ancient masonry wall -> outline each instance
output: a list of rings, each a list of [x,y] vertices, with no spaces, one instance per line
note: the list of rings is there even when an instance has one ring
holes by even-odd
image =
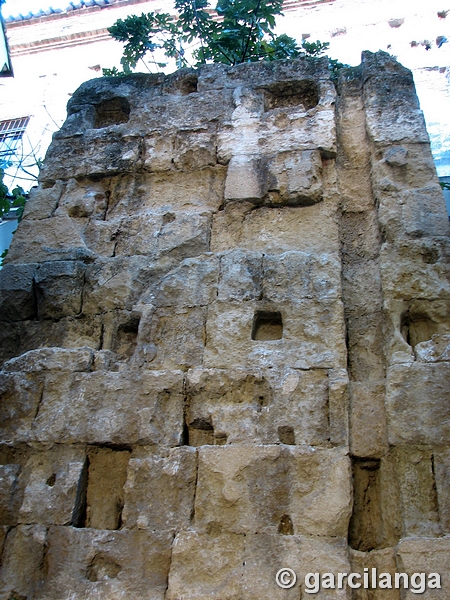
[[[271,600],[313,597],[394,600],[416,598],[412,591],[326,589],[313,596],[304,593],[306,572],[350,572],[375,567],[381,572],[439,572],[444,586],[420,597],[450,599],[450,314],[448,271],[448,221],[410,71],[383,53],[364,53],[361,67],[344,72],[335,88],[324,62],[297,61],[185,70],[170,76],[136,76],[87,82],[69,100],[67,121],[54,138],[41,173],[41,183],[28,204],[1,275],[1,458],[0,527],[2,555],[0,598],[62,600]],[[286,591],[275,585],[275,573],[288,566],[299,576],[297,585]]]

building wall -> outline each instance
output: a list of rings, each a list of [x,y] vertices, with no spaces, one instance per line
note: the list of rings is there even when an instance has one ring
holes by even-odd
[[[325,61],[283,61],[226,67],[217,65],[167,75],[88,81],[71,97],[67,121],[54,138],[41,173],[41,186],[33,192],[2,271],[0,404],[2,493],[0,511],[3,547],[1,573],[4,597],[160,600],[254,600],[306,598],[306,573],[372,573],[440,573],[442,589],[425,589],[422,598],[448,599],[450,546],[449,464],[450,304],[448,269],[449,223],[411,73],[385,53],[364,53],[362,66],[342,72],[336,88]],[[417,589],[370,589],[372,600],[415,598]],[[366,598],[367,588],[356,591],[345,585],[340,589],[322,589],[315,598]],[[287,566],[297,574],[298,584],[286,590],[276,584],[276,573]]]

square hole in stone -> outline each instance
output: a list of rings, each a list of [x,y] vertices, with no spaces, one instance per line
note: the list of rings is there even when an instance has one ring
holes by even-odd
[[[269,341],[282,339],[283,329],[282,318],[280,312],[258,311],[255,314],[253,321],[252,334],[252,340],[261,341]]]

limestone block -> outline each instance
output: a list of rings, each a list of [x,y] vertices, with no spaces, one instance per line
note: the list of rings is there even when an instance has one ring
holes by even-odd
[[[434,243],[430,244],[425,241],[418,241],[402,242],[396,248],[390,244],[383,244],[380,253],[380,269],[383,291],[386,297],[405,300],[411,299],[448,298],[450,291],[450,286],[448,282],[448,267],[446,258],[447,250],[446,245]]]
[[[345,338],[342,305],[340,301],[326,300],[319,302],[306,299],[295,304],[289,302],[271,303],[250,301],[240,305],[223,302],[214,302],[209,306],[206,327],[206,342],[204,358],[204,366],[208,368],[233,368],[237,364],[246,367],[287,367],[307,369],[344,367],[346,363]],[[270,326],[272,317],[278,321],[274,325],[275,336],[252,339],[259,318]]]
[[[185,172],[197,170],[210,166],[214,166],[217,162],[216,155],[216,148],[217,144],[216,135],[216,128],[213,124],[212,128],[200,127],[194,130],[183,130],[179,131],[175,138],[174,142],[173,163],[176,168]]]
[[[384,382],[365,381],[367,382],[350,382],[350,447],[352,455],[360,457],[370,457],[379,458],[385,454],[388,448],[386,418],[384,406],[385,390]]]
[[[389,573],[392,578],[392,582],[394,582],[394,577],[397,567],[395,557],[395,552],[391,547],[379,550],[374,550],[369,553],[350,550],[351,571],[364,575],[364,569],[369,568],[369,585],[371,585],[372,579],[372,569],[376,569],[377,577],[382,573]],[[363,589],[363,585],[358,589],[353,590],[353,594],[352,598],[356,600],[400,600],[400,590],[396,589],[383,589],[378,587],[378,579],[376,588]]]
[[[376,210],[371,209],[363,211],[353,212],[347,211],[343,213],[341,221],[341,237],[343,244],[343,257],[346,263],[358,263],[363,261],[367,262],[372,261],[378,258],[380,242],[379,227]]]
[[[369,159],[364,154],[364,158],[359,161],[364,163],[359,167],[352,167],[354,155],[350,155],[352,163],[343,168],[338,168],[339,188],[341,199],[342,209],[344,212],[361,212],[373,210],[374,204],[374,200],[370,178],[367,177],[367,170],[369,167]]]
[[[330,441],[332,445],[349,447],[349,398],[348,385],[349,381],[347,369],[333,369],[328,372],[328,392],[329,414]]]
[[[245,539],[243,590],[243,597],[249,600],[259,600],[263,598],[296,600],[300,597],[310,597],[322,599],[347,599],[351,598],[350,590],[345,588],[341,589],[320,589],[317,593],[311,594],[306,592],[305,576],[309,573],[332,573],[336,576],[335,583],[337,588],[337,573],[350,573],[350,567],[347,556],[347,548],[344,540],[331,538],[305,537],[294,535],[264,534],[247,535]],[[297,583],[291,589],[281,589],[275,582],[276,575],[279,569],[287,567],[291,568],[297,576]],[[308,579],[309,589],[313,586],[313,581]]]
[[[0,571],[0,597],[5,598],[27,598],[34,597],[44,576],[43,570],[46,536],[47,532],[45,526],[37,524],[19,526],[10,530],[6,538]]]
[[[416,354],[417,360],[427,363],[431,363],[445,361],[450,361],[450,334],[438,335],[440,334],[434,334],[431,340],[419,343],[414,348]]]
[[[154,444],[178,445],[181,439],[183,414],[182,375],[176,372],[152,371],[135,372],[129,370],[123,373],[118,372],[108,373],[102,371],[90,373],[75,373],[72,377],[56,374],[47,376],[44,394],[39,412],[34,422],[34,438],[42,441],[52,441],[60,443],[129,444],[149,445]]]
[[[285,155],[279,154],[269,164],[269,196],[271,204],[307,205],[314,204],[322,200],[323,196],[322,169],[322,160],[318,150],[306,150],[301,152],[287,153]]]
[[[441,535],[442,529],[439,521],[438,504],[434,474],[433,455],[431,450],[418,448],[397,447],[394,451],[394,457],[400,492],[403,527],[403,536],[428,536],[433,537]]]
[[[132,598],[136,600],[164,600],[170,561],[171,535],[166,533],[152,533],[144,531],[104,531],[55,526],[50,528],[47,540],[48,547],[47,556],[48,571],[44,584],[36,597],[40,600],[57,600],[71,596],[93,600],[110,600],[122,598]]]
[[[2,526],[7,525],[17,525],[18,502],[20,505],[20,499],[17,488],[18,478],[21,468],[19,464],[8,464],[4,465],[0,465],[0,522]]]
[[[152,257],[156,256],[156,249],[158,241],[158,237],[162,224],[162,215],[153,211],[140,212],[139,219],[135,217],[121,220],[116,230],[112,235],[115,241],[114,252],[114,256],[127,256],[142,255]]]
[[[441,589],[430,589],[426,585],[426,589],[420,597],[424,600],[431,600],[435,598],[444,598],[450,585],[450,581],[448,568],[450,553],[450,541],[448,537],[440,539],[408,539],[402,540],[396,549],[397,563],[397,572],[407,572],[410,576],[415,573],[426,573],[426,582],[430,573],[439,573],[441,581]],[[402,591],[404,600],[411,600],[419,595],[413,592],[410,583],[410,589]]]
[[[188,600],[208,600],[212,598],[227,600],[239,600],[242,596],[242,584],[245,536],[225,533],[221,535],[207,535],[188,530],[179,532],[173,543],[168,587],[165,600],[177,600],[182,597]]]
[[[155,310],[152,316],[148,335],[143,335],[139,337],[137,352],[145,351],[149,344],[155,350],[145,357],[147,368],[156,369],[180,369],[184,370],[202,364],[205,344],[205,332],[207,313],[206,307],[183,307],[179,308],[169,307],[164,307]]]
[[[112,178],[110,202],[106,220],[130,216],[144,210],[154,210],[159,209],[164,213],[175,213],[181,210],[206,209],[217,211],[222,206],[226,173],[226,168],[222,166],[218,166],[187,173],[175,171],[169,173],[147,173],[132,175],[124,175]]]
[[[144,141],[145,152],[144,157],[144,168],[150,172],[159,172],[170,171],[173,167],[172,159],[174,154],[174,135],[167,132],[163,136],[159,131],[145,136]]]
[[[33,288],[33,280],[38,264],[6,265],[0,270],[0,313],[2,316],[2,320],[16,321],[34,318],[36,311],[35,300]]]
[[[183,260],[175,269],[168,272],[162,279],[153,297],[148,295],[144,298],[159,307],[191,307],[207,305],[217,297],[217,289],[219,274],[219,262],[217,257],[210,253],[198,257]]]
[[[275,378],[272,371],[269,377],[240,369],[227,370],[195,369],[188,373],[187,388],[188,405],[186,419],[189,431],[189,445],[236,443],[265,443],[306,444],[318,446],[329,445],[329,406],[327,373],[321,370],[301,372],[287,370]]]
[[[6,443],[10,443],[14,441],[26,441],[30,439],[30,431],[33,418],[37,411],[42,397],[43,389],[43,377],[39,375],[35,376],[26,375],[19,373],[0,373],[0,437]]]
[[[19,513],[19,522],[25,524],[40,523],[45,525],[56,524],[64,525],[73,524],[77,521],[80,508],[80,496],[84,484],[83,480],[85,464],[85,453],[84,449],[71,446],[59,446],[45,452],[39,452],[32,455],[24,467],[22,476],[26,481],[22,503]]]
[[[58,207],[56,211],[57,216],[66,214],[71,217],[77,218],[88,217],[98,220],[104,220],[108,206],[109,190],[107,188],[109,180],[93,181],[89,180],[78,182],[74,179],[68,181],[63,194],[59,201]]]
[[[3,370],[8,373],[20,372],[26,374],[38,374],[47,371],[59,371],[76,372],[89,371],[92,365],[93,359],[93,351],[89,348],[83,347],[78,349],[58,348],[43,348],[29,351],[18,357],[12,359],[3,365]]]
[[[176,531],[189,526],[193,511],[197,470],[197,457],[195,448],[185,447],[171,449],[165,454],[150,452],[147,457],[131,458],[128,465],[128,475],[124,489],[125,501],[122,516],[123,526],[128,529],[146,529],[154,531]]]
[[[257,156],[239,154],[232,157],[229,162],[225,186],[225,200],[229,201],[236,200],[248,200],[258,202],[263,198],[267,190],[267,171],[265,163]]]
[[[447,444],[450,433],[450,404],[448,400],[450,369],[448,363],[435,363],[431,364],[413,363],[409,365],[395,365],[389,368],[387,374],[386,399],[386,408],[389,443],[395,445],[408,443],[413,444]]]
[[[332,204],[320,203],[309,207],[290,207],[276,208],[262,207],[252,211],[245,212],[231,230],[227,228],[229,220],[238,217],[232,208],[227,206],[214,217],[211,241],[211,250],[217,252],[238,248],[267,253],[279,253],[291,250],[296,250],[304,252],[338,253],[340,247],[338,225],[335,219],[335,211]],[[229,210],[233,215],[228,216]]]
[[[88,249],[82,237],[85,226],[85,219],[73,219],[67,216],[55,216],[49,219],[33,220],[25,220],[20,223],[14,236],[8,255],[8,264],[27,263],[39,263],[47,261],[89,260],[94,258],[94,254]]]
[[[209,251],[210,236],[212,216],[211,212],[196,209],[198,210],[166,212],[162,215],[162,226],[158,234],[157,241],[157,251],[160,256],[167,256],[178,260],[199,255]]]
[[[55,322],[49,320],[37,321],[24,321],[12,323],[3,322],[0,334],[2,342],[0,346],[0,357],[2,362],[35,348],[56,347],[76,348],[84,346],[89,346],[94,349],[99,349],[101,341],[101,316],[93,316],[89,318],[82,316],[80,317],[67,317]]]
[[[243,445],[217,446],[205,446],[199,449],[199,464],[197,488],[195,503],[195,525],[203,530],[214,528],[233,533],[277,533],[286,521],[290,520],[294,534],[333,536],[346,536],[351,509],[351,474],[349,461],[342,450],[332,449],[315,449],[308,447],[276,446],[246,446],[243,452]]]
[[[98,129],[89,129],[85,131],[84,135],[65,139],[58,139],[56,143],[51,145],[47,151],[45,163],[40,172],[40,182],[52,182],[58,180],[67,180],[73,178],[96,177],[116,174],[122,172],[134,172],[142,165],[142,139],[131,131],[119,126],[113,130]]]
[[[433,462],[436,486],[440,521],[443,533],[448,535],[450,531],[450,448],[439,448],[434,450],[433,458]]]
[[[121,309],[131,310],[141,294],[159,279],[161,268],[151,263],[143,255],[133,257],[120,257],[99,259],[93,264],[87,267],[85,275],[85,285],[83,289],[83,314],[88,315],[94,315],[99,313]]]
[[[220,274],[217,297],[221,301],[237,301],[258,300],[262,295],[263,254],[249,251],[244,251],[237,249],[228,251],[220,256]]]
[[[406,144],[402,145],[394,144],[385,150],[383,158],[372,165],[372,177],[375,183],[384,187],[387,180],[400,189],[415,188],[421,188],[437,182],[435,168],[430,150],[428,145],[420,144]]]
[[[45,219],[51,217],[56,209],[64,189],[64,183],[61,181],[56,181],[51,187],[45,188],[40,186],[31,188],[29,198],[26,203],[23,215],[23,220],[32,220]]]
[[[316,254],[312,256],[305,252],[290,251],[279,254],[265,254],[263,265],[264,276],[263,281],[263,298],[273,303],[284,302],[296,303],[306,298],[313,298],[319,301],[336,299],[340,298],[341,287],[340,262],[338,256],[334,254]]]
[[[81,313],[82,299],[82,292],[84,283],[85,265],[79,261],[53,261],[41,264],[37,270],[35,277],[35,291],[37,302],[38,318],[43,319],[49,318],[57,320],[66,316],[75,315]]]
[[[96,255],[102,257],[111,257],[115,256],[115,250],[117,243],[117,238],[121,231],[121,219],[117,219],[109,221],[102,221],[93,219],[88,222],[84,235],[84,240],[88,248]]]

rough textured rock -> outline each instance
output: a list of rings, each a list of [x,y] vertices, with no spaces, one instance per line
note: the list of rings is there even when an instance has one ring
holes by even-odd
[[[450,431],[449,376],[450,346],[449,225],[410,71],[382,52],[363,54],[361,66],[343,71],[333,82],[325,59],[186,69],[171,75],[138,75],[85,82],[70,100],[67,120],[54,139],[0,275],[0,598],[7,600],[298,600],[310,597],[306,574],[372,573],[441,573],[442,589],[426,589],[421,597],[447,600],[450,526]],[[411,589],[330,588],[325,584],[310,596],[323,599],[394,600],[416,597]],[[285,590],[276,584],[277,571],[287,567],[296,572],[297,584]]]

